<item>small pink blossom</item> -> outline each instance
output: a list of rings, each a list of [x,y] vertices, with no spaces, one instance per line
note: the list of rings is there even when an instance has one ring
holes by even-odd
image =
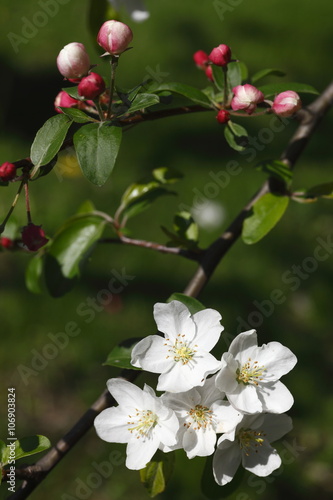
[[[223,109],[220,109],[216,117],[218,123],[222,124],[227,123],[230,119],[230,113],[227,111]]]
[[[23,227],[22,232],[22,241],[25,246],[31,251],[36,251],[43,246],[48,242],[48,238],[46,238],[44,230],[40,227],[30,222],[27,226]]]
[[[272,107],[272,110],[278,115],[283,117],[287,117],[291,116],[299,110],[302,106],[301,100],[299,96],[296,92],[292,91],[286,91],[277,95],[274,100]]]
[[[195,63],[199,69],[205,69],[207,65],[209,62],[209,58],[207,53],[202,50],[199,50],[193,54],[193,59]]]
[[[225,66],[230,62],[231,58],[231,51],[230,47],[224,44],[220,44],[219,46],[213,49],[209,55],[209,60],[214,64],[218,66]]]
[[[210,65],[208,65],[205,70],[205,73],[208,80],[213,81],[214,81],[213,74],[212,66]]]
[[[82,79],[78,86],[78,94],[83,97],[87,99],[92,100],[96,98],[105,91],[105,83],[103,78],[99,74],[91,72],[90,74]]]
[[[133,34],[130,28],[125,24],[121,22],[115,20],[111,20],[105,22],[100,29],[97,37],[97,41],[100,46],[106,50],[109,54],[114,55],[119,55],[126,50],[133,38]]]
[[[68,94],[64,91],[60,91],[56,97],[54,103],[55,109],[58,113],[62,113],[62,111],[58,108],[60,107],[64,107],[69,108],[78,107],[80,103],[81,104],[78,100],[73,98]]]
[[[0,237],[0,246],[9,250],[13,248],[14,246],[14,241],[11,239],[7,237]]]
[[[77,42],[73,42],[66,45],[60,52],[57,58],[57,66],[59,71],[65,78],[70,79],[75,79],[80,78],[88,73],[90,66],[90,60],[85,48],[83,44]]]
[[[264,100],[264,94],[259,90],[255,87],[250,84],[246,84],[244,85],[239,85],[233,88],[234,97],[231,102],[231,106],[234,111],[241,110],[245,110],[250,116],[256,108],[257,104]]]

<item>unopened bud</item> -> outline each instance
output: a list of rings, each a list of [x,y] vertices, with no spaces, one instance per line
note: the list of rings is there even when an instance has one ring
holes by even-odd
[[[102,77],[98,74],[92,72],[87,76],[83,78],[78,86],[78,94],[86,99],[92,100],[96,98],[105,91],[105,83]]]
[[[13,163],[5,162],[0,167],[0,179],[3,181],[9,181],[16,177],[16,167]]]
[[[216,117],[217,121],[221,124],[227,123],[230,119],[230,113],[227,111],[223,109],[220,109]]]
[[[78,107],[80,103],[81,104],[78,100],[73,98],[68,94],[64,91],[60,91],[56,97],[54,103],[55,109],[58,113],[62,113],[62,111],[58,108],[60,107],[64,107],[69,108]]]
[[[0,246],[7,249],[12,249],[14,247],[14,243],[12,239],[5,237],[0,237]]]
[[[278,115],[283,117],[287,117],[291,116],[299,110],[302,106],[301,100],[299,96],[296,92],[292,91],[286,91],[277,95],[274,100],[272,107],[272,110]]]
[[[230,62],[231,58],[231,51],[230,47],[224,44],[222,44],[217,47],[213,49],[209,55],[209,60],[214,64],[218,66],[225,66]]]
[[[44,230],[42,230],[41,226],[38,226],[32,223],[30,223],[22,229],[22,241],[29,251],[36,251],[47,243],[48,239],[46,238]]]
[[[264,94],[259,90],[255,87],[249,84],[239,85],[233,88],[234,97],[231,102],[231,106],[233,110],[243,110],[250,115],[256,108],[257,104],[264,100]]]
[[[57,58],[57,66],[59,71],[65,78],[70,79],[76,79],[81,77],[87,74],[90,68],[90,60],[85,48],[83,44],[77,42],[73,42],[66,45],[60,52]]]
[[[210,65],[206,67],[205,72],[207,79],[211,81],[214,81],[212,66]]]
[[[133,34],[130,28],[125,24],[121,22],[115,20],[111,20],[105,22],[101,27],[98,34],[97,39],[98,44],[107,52],[111,55],[119,55],[126,50],[133,38]]]
[[[208,54],[203,51],[204,50],[199,50],[193,54],[193,59],[198,68],[203,69],[205,69],[207,65],[209,62]]]

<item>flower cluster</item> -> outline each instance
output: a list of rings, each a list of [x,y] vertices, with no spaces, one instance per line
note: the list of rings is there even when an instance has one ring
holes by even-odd
[[[181,302],[174,300],[167,304],[157,303],[154,307],[154,316],[160,335],[151,335],[138,342],[133,348],[131,362],[133,366],[159,375],[156,390],[165,392],[159,397],[147,384],[143,390],[121,378],[108,380],[108,389],[120,406],[105,409],[95,420],[95,426],[98,436],[109,442],[128,443],[126,466],[131,469],[143,469],[158,449],[167,452],[183,448],[189,458],[213,455],[213,471],[216,482],[221,486],[230,482],[240,464],[246,469],[259,476],[267,476],[281,465],[281,459],[270,443],[280,438],[292,428],[291,419],[283,413],[293,405],[292,395],[279,379],[294,367],[297,360],[291,351],[277,342],[271,342],[258,348],[256,331],[252,330],[240,334],[233,340],[228,351],[218,361],[210,352],[217,343],[223,330],[220,313],[212,309],[204,309],[192,315],[187,307]]]
[[[301,108],[302,104],[299,95],[295,92],[290,90],[277,94],[273,102],[266,99],[263,93],[253,85],[246,83],[243,85],[238,85],[232,88],[232,97],[228,102],[224,102],[216,117],[217,121],[222,124],[227,123],[230,119],[230,112],[224,108],[234,111],[243,111],[250,116],[256,109],[258,104],[266,102],[266,112],[272,112],[282,117],[289,117],[296,113]],[[226,78],[229,63],[235,61],[231,57],[231,48],[223,43],[216,47],[208,54],[201,49],[193,54],[193,59],[198,68],[205,71],[206,77],[214,83],[214,79],[212,65],[222,67]]]

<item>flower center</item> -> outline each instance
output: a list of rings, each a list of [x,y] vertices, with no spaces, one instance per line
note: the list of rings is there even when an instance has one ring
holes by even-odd
[[[182,361],[183,365],[188,363],[195,356],[196,350],[191,347],[188,342],[184,340],[185,335],[178,334],[176,339],[174,343],[168,351],[168,352],[172,353],[172,356],[176,362]],[[168,354],[167,358],[171,357]],[[168,345],[167,343],[163,345]]]
[[[213,423],[213,412],[207,407],[198,404],[188,412],[190,419],[191,420],[183,424],[189,429],[193,423],[193,430],[197,430],[201,428],[201,427],[205,428]]]
[[[241,429],[237,435],[239,443],[240,449],[243,450],[246,455],[249,456],[251,452],[258,453],[258,448],[263,445],[265,438],[266,434],[262,432],[257,431],[250,429]]]
[[[258,361],[252,361],[250,357],[247,362],[243,365],[241,369],[237,369],[237,375],[236,379],[238,383],[242,383],[246,385],[250,384],[257,385],[263,380],[263,375],[266,370],[264,366],[259,366]]]
[[[158,418],[156,414],[150,410],[143,410],[141,411],[136,409],[136,413],[134,417],[129,415],[130,420],[127,425],[135,426],[127,429],[132,433],[135,433],[137,438],[147,437],[151,430],[156,426],[158,422]]]

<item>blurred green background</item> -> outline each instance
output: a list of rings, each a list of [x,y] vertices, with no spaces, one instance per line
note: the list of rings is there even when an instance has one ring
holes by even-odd
[[[66,432],[103,390],[107,379],[117,374],[116,370],[102,365],[112,347],[124,338],[149,334],[155,331],[152,309],[154,303],[165,301],[171,293],[183,290],[196,268],[194,263],[142,249],[100,245],[93,253],[80,282],[72,292],[57,300],[47,294],[33,295],[25,289],[24,270],[31,257],[27,254],[2,252],[0,256],[1,406],[2,438],[6,437],[6,388],[15,385],[17,401],[17,437],[43,433],[54,443]],[[288,346],[298,357],[298,366],[284,379],[296,399],[290,414],[294,420],[294,429],[279,447],[285,450],[283,468],[270,478],[260,479],[246,475],[240,488],[231,498],[238,500],[293,498],[332,498],[333,478],[331,466],[333,458],[333,398],[331,388],[333,352],[332,307],[333,262],[330,255],[313,270],[304,271],[321,238],[326,241],[332,233],[332,202],[328,200],[306,205],[291,204],[279,225],[260,243],[248,247],[239,241],[224,259],[199,299],[206,305],[221,311],[226,332],[234,336],[243,321],[255,320],[260,343],[277,340]],[[279,0],[232,1],[146,0],[152,17],[141,25],[131,22],[125,11],[121,19],[130,24],[134,32],[133,49],[121,57],[118,76],[120,86],[132,87],[149,75],[203,87],[208,83],[192,62],[192,54],[200,48],[208,52],[216,45],[226,42],[253,73],[265,67],[278,67],[287,73],[286,80],[308,83],[322,91],[331,80],[333,3],[327,0],[312,2]],[[113,213],[125,188],[157,167],[166,166],[180,170],[186,176],[176,187],[178,197],[164,198],[130,223],[133,236],[166,243],[160,225],[171,226],[174,214],[182,203],[191,206],[206,187],[206,196],[218,215],[216,224],[208,229],[202,228],[200,242],[203,247],[216,238],[261,184],[265,177],[253,168],[256,161],[279,156],[297,125],[292,122],[258,153],[253,164],[227,148],[223,136],[223,128],[217,124],[212,112],[144,124],[126,133],[113,177],[103,188],[97,189],[77,174],[71,161],[31,186],[33,220],[51,236],[66,218],[73,215],[83,201],[91,199],[98,209]],[[28,21],[37,20],[44,1],[2,0],[0,6],[1,114],[0,163],[27,157],[36,131],[53,112],[53,100],[63,83],[55,64],[56,55],[64,45],[75,40],[84,43],[101,73],[107,72],[91,35],[88,31],[88,0],[72,0],[58,4],[59,10],[14,50],[9,33],[21,36]],[[92,430],[30,497],[36,499],[79,498],[76,486],[89,483],[95,464],[108,460],[113,449],[119,449],[123,463],[124,447],[110,445],[100,441]],[[297,165],[293,188],[300,189],[331,181],[331,136],[332,117],[326,117]],[[85,497],[93,500],[144,499],[148,497],[136,472],[126,470],[123,464],[116,466],[110,478],[86,490]],[[163,498],[201,500],[200,477],[205,460],[195,459],[189,463],[182,452],[177,452],[176,471]],[[31,375],[25,384],[17,370],[18,364],[30,367],[35,351],[41,352],[50,341],[49,334],[61,333],[69,322],[75,322],[81,332],[36,375]],[[108,284],[114,270],[123,270],[133,277],[128,286],[88,323],[88,316],[78,315],[78,309]],[[240,163],[243,172],[215,194],[207,188],[212,172],[219,173],[232,158]],[[286,300],[262,315],[260,309],[274,289],[281,289]],[[2,219],[15,193],[16,185],[1,190],[0,208]],[[283,278],[295,265],[301,267],[306,276],[294,287]],[[246,121],[252,137],[257,137],[267,118]],[[20,227],[26,223],[23,203],[21,199],[13,218]],[[139,384],[147,380],[154,385],[155,379],[141,377]],[[6,488],[1,486],[0,493],[6,499]],[[220,351],[227,346],[222,340]]]

